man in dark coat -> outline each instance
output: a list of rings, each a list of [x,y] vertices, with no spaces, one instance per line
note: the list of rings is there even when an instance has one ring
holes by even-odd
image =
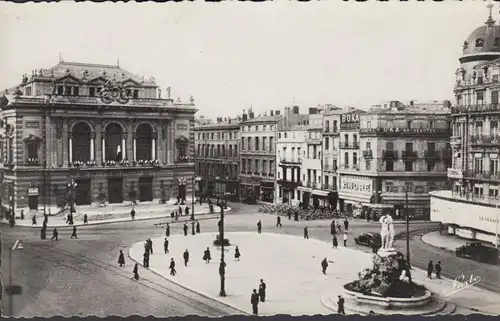
[[[187,266],[187,264],[189,260],[189,253],[187,249],[186,249],[184,253],[183,252],[183,257],[185,266]]]
[[[84,216],[83,221],[84,225],[88,224],[88,218],[87,214],[84,214]]]
[[[53,236],[52,236],[51,240],[54,240],[54,238],[57,242],[58,238],[58,233],[57,228],[54,228],[53,232]]]
[[[200,231],[200,225],[199,221],[196,221],[196,233],[198,234],[202,233]]]
[[[291,220],[292,213],[291,209],[288,209],[287,214],[289,220]]]
[[[323,259],[321,263],[322,269],[322,273],[325,274],[326,274],[326,271],[328,267],[328,263],[326,258],[324,258],[324,261]]]
[[[32,220],[32,225],[37,225],[36,216],[37,215],[33,215]]]
[[[169,237],[170,235],[170,228],[169,223],[167,223],[166,228],[166,237]]]
[[[338,309],[338,314],[346,315],[345,314],[344,305],[345,301],[343,297],[339,295],[338,298],[338,303],[337,301]]]
[[[239,261],[240,259],[241,254],[240,253],[238,246],[236,246],[235,251],[235,255],[234,253],[235,260]]]
[[[436,278],[441,279],[441,269],[442,271],[441,263],[442,262],[438,261],[435,266]]]
[[[118,261],[118,263],[120,266],[121,267],[125,264],[125,260],[124,255],[122,250],[120,250]]]
[[[193,222],[195,221],[191,222],[192,228],[192,235],[195,235],[196,234],[195,229],[195,222]]]
[[[43,228],[42,226],[41,233],[41,239],[44,240],[46,239],[46,226],[44,226]]]
[[[349,222],[347,218],[345,218],[344,223],[344,227],[345,231],[347,231],[349,226]]]
[[[149,238],[147,241],[149,245],[149,248],[150,254],[153,254],[153,243],[151,239]]]
[[[134,274],[134,279],[137,280],[139,279],[138,269],[138,265],[137,262],[134,266],[133,272]]]
[[[169,267],[170,271],[170,275],[175,276],[176,274],[175,266],[175,262],[173,258],[171,258],[171,261]]]
[[[167,238],[165,238],[164,245],[164,251],[165,255],[167,253],[169,253],[169,242]]]
[[[432,275],[433,269],[434,266],[432,261],[429,261],[427,268],[427,277],[430,279],[432,279]]]
[[[266,292],[266,285],[263,280],[262,278],[260,281],[259,290],[259,294],[260,300],[261,302],[265,302]]]
[[[182,215],[183,212],[181,206],[179,206],[178,209],[179,215],[183,216]]]
[[[260,219],[257,224],[258,234],[261,234],[262,232],[262,223]]]
[[[175,214],[173,210],[171,213],[171,219],[174,220],[175,216]]]
[[[276,227],[282,227],[281,218],[278,214],[277,219]]]
[[[131,211],[130,216],[131,214],[131,219],[135,219],[135,217],[136,213],[134,207]]]
[[[149,262],[150,256],[149,252],[145,252],[143,256],[143,265],[145,268],[149,268]]]
[[[259,296],[256,289],[253,289],[253,292],[251,296],[251,301],[253,313],[254,315],[258,315],[258,310]]]
[[[185,209],[185,215],[189,215],[189,211],[190,211],[188,206],[186,206]]]
[[[179,214],[176,210],[175,215],[175,221],[178,221],[179,215]]]
[[[184,236],[187,236],[188,231],[188,227],[186,223],[185,222],[183,228],[184,232]]]
[[[307,225],[304,229],[304,239],[309,239],[308,230]]]
[[[70,238],[73,239],[73,238],[77,239],[77,230],[75,225],[73,228],[72,234]]]
[[[207,264],[210,263],[211,257],[210,251],[208,247],[207,248],[204,252],[203,260],[205,260]]]
[[[335,235],[336,234],[336,230],[335,221],[333,220],[330,227],[331,229],[331,235]]]
[[[334,235],[333,238],[333,247],[336,248],[338,247],[338,241],[336,235]]]

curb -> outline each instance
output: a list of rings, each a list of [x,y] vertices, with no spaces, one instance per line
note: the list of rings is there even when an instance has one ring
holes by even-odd
[[[89,224],[78,223],[71,225],[65,224],[47,225],[48,228],[57,228],[70,227],[70,228],[74,226],[81,227],[97,225],[112,224],[128,222],[139,221],[151,220],[158,219],[171,218],[170,213],[169,215],[165,215],[154,217],[146,217],[131,219],[129,218],[117,221],[93,221],[95,222],[89,221]],[[15,227],[26,228],[40,228],[42,225],[15,225]],[[213,216],[219,215],[220,217],[220,213],[215,212],[213,213],[205,213],[195,214],[195,220],[197,215],[215,215]],[[1,219],[0,224],[8,225],[10,222]],[[185,221],[175,221],[171,224],[182,222],[187,222]],[[231,208],[228,207],[228,210],[225,210],[225,213],[231,211]],[[180,216],[185,217],[186,215]],[[210,219],[209,217],[205,219]],[[191,220],[186,220],[189,221]]]
[[[241,315],[245,315],[247,316],[252,315],[249,313],[244,311],[240,308],[228,303],[223,301],[219,298],[208,295],[193,289],[178,282],[165,277],[154,269],[148,268],[147,270],[160,277],[164,279],[168,282],[170,282],[182,288],[191,292],[197,293],[199,295],[205,298],[210,300],[215,301],[225,306],[241,312]],[[142,264],[131,256],[131,250],[134,245],[141,242],[140,241],[136,243],[129,247],[128,254],[129,259],[136,263],[142,267],[144,268]]]

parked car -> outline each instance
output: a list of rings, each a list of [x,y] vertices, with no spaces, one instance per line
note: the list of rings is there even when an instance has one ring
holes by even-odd
[[[457,257],[471,258],[476,261],[497,264],[498,260],[498,256],[499,254],[497,249],[483,245],[481,242],[469,242],[462,246],[456,248],[455,253]]]
[[[378,250],[381,246],[382,242],[380,233],[363,233],[355,238],[355,242],[356,244],[368,246],[372,248],[372,249],[376,248]]]

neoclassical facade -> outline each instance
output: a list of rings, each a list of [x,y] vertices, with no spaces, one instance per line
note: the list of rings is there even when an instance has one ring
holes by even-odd
[[[8,200],[14,200],[16,210],[24,209],[35,210],[45,205],[51,206],[64,204],[67,196],[69,182],[73,182],[76,205],[88,205],[99,202],[120,203],[127,200],[150,201],[172,197],[180,178],[194,176],[193,149],[193,133],[195,108],[193,97],[187,102],[172,98],[168,87],[164,99],[153,77],[147,79],[132,74],[117,66],[61,62],[52,68],[33,71],[30,77],[23,75],[20,85],[4,91],[0,104],[1,126],[1,199],[4,207],[10,206]]]

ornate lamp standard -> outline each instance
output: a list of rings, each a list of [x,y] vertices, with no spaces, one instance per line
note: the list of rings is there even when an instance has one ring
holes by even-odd
[[[409,219],[408,200],[408,195],[409,187],[405,186],[404,190],[405,194],[405,206],[406,226],[406,252],[408,268],[411,269],[410,258],[410,238],[409,223]]]
[[[74,179],[71,179],[67,186],[68,186],[70,199],[70,212],[72,215],[75,211],[75,206],[74,208],[75,200],[75,190],[78,185],[75,181]]]
[[[219,238],[221,246],[221,260],[219,269],[220,279],[220,291],[219,295],[222,297],[226,297],[225,286],[225,268],[224,245],[224,193],[222,196],[222,201],[220,204],[221,216],[219,234]]]
[[[52,92],[44,95],[44,100],[42,105],[44,112],[44,121],[45,127],[43,133],[44,139],[42,140],[44,145],[44,149],[47,153],[44,155],[43,166],[44,188],[44,211],[43,213],[45,218],[47,211],[47,202],[48,200],[50,205],[50,185],[47,173],[47,158],[48,154],[47,141],[47,137],[49,130],[47,127],[47,123],[49,118],[49,108],[55,104],[52,99],[55,94],[55,85],[53,85]]]

